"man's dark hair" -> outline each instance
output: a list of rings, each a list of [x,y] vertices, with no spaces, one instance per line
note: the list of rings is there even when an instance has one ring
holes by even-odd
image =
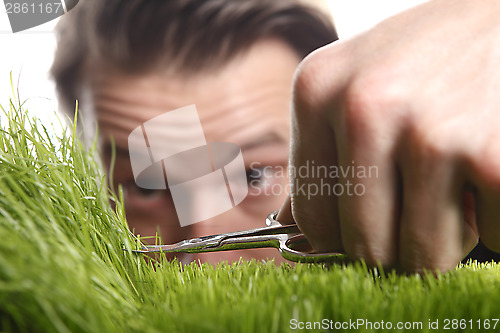
[[[154,70],[164,65],[183,73],[192,73],[219,67],[253,45],[257,40],[268,37],[278,38],[288,44],[302,58],[314,50],[338,39],[336,31],[328,17],[319,11],[294,0],[81,0],[75,8],[62,17],[56,29],[58,36],[58,44],[51,73],[55,81],[62,109],[70,113],[74,111],[75,100],[81,99],[80,91],[90,59],[97,59],[128,73],[137,73]]]

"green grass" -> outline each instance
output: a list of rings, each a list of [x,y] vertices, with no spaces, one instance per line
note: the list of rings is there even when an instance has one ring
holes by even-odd
[[[477,320],[500,318],[500,266],[495,264],[480,265],[472,263],[440,276],[402,276],[394,273],[378,274],[359,263],[344,266],[334,265],[328,268],[318,265],[276,266],[272,263],[246,262],[231,265],[221,264],[216,267],[192,264],[184,267],[175,262],[148,261],[129,252],[122,251],[122,246],[133,247],[135,241],[128,232],[121,203],[107,191],[106,178],[93,158],[93,151],[85,152],[78,140],[68,132],[56,138],[26,116],[14,99],[2,119],[3,128],[0,138],[0,331],[15,332],[276,332],[291,331],[290,320],[294,318],[303,322],[321,321],[324,317],[335,322],[363,319],[373,322],[423,322],[423,330],[413,329],[406,332],[428,331],[428,322],[438,320],[442,331],[445,319],[466,319],[467,331],[477,331]],[[375,331],[364,326],[348,331]],[[500,323],[493,329],[493,320],[489,331],[500,331]],[[115,201],[116,209],[111,208],[110,200]]]

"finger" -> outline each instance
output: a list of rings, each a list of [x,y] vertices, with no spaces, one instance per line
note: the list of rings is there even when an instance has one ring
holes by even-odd
[[[360,77],[353,77],[342,99],[342,111],[332,115],[331,122],[335,130],[338,152],[339,177],[341,181],[343,193],[339,194],[339,208],[340,228],[342,232],[342,241],[347,254],[355,259],[363,259],[370,265],[392,266],[398,262],[398,228],[401,200],[400,190],[401,184],[395,156],[404,108],[402,92],[399,88],[388,86],[386,78],[375,70]]]
[[[500,252],[500,172],[500,161],[498,153],[499,149],[495,140],[491,140],[492,134],[487,136],[488,141],[483,142],[483,149],[477,149],[469,151],[465,156],[466,168],[469,182],[474,185],[475,200],[476,222],[477,231],[482,243],[489,249],[495,252]]]
[[[287,198],[280,209],[278,214],[276,218],[282,225],[294,224],[295,222],[292,215],[291,206],[291,199],[289,195]]]
[[[454,168],[451,159],[434,156],[432,151],[421,150],[416,153],[410,152],[402,165],[403,193],[404,198],[402,211],[400,235],[400,262],[404,269],[421,273],[423,269],[434,271],[446,271],[456,266],[463,256],[464,250],[464,232],[462,191],[463,187],[458,173]]]
[[[340,226],[344,248],[349,256],[354,259],[364,259],[367,264],[374,265],[392,266],[397,263],[398,244],[397,240],[398,234],[397,224],[399,216],[399,179],[392,152],[393,148],[390,144],[378,142],[373,136],[377,136],[376,130],[363,130],[364,134],[354,137],[338,139],[343,150],[339,150],[339,168],[342,187],[338,187],[339,195],[339,208]]]
[[[302,62],[295,76],[293,91],[291,144],[290,163],[291,203],[292,215],[300,229],[304,233],[315,250],[321,252],[342,250],[341,232],[338,217],[338,206],[337,197],[331,194],[331,189],[339,180],[322,174],[318,175],[314,171],[326,170],[336,166],[336,141],[329,115],[340,111],[338,101],[341,96],[349,76],[351,52],[346,44],[341,42],[335,42],[312,53]],[[306,172],[301,174],[301,170]]]
[[[320,116],[305,116],[301,110],[301,106],[296,104],[295,110],[292,120],[293,125],[292,134],[292,145],[290,161],[291,207],[293,218],[301,230],[306,236],[315,250],[321,252],[336,251],[342,249],[341,237],[338,219],[338,212],[337,199],[329,190],[336,184],[336,180],[329,177],[317,177],[316,173],[321,168],[328,168],[336,165],[335,150],[335,141],[333,131]]]

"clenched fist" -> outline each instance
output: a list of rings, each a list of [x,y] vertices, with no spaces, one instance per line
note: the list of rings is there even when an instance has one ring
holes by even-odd
[[[313,175],[291,171],[291,214],[317,251],[332,251],[342,249],[353,259],[363,259],[372,266],[378,264],[419,272],[425,269],[444,271],[451,269],[474,247],[480,237],[485,245],[495,251],[500,251],[500,2],[492,0],[440,0],[429,2],[386,20],[371,30],[350,40],[336,42],[313,53],[303,61],[295,77],[292,126],[291,170],[323,167],[329,172]],[[372,171],[372,175],[360,174],[361,167]],[[288,219],[284,210],[277,218]],[[311,189],[325,189],[312,194]]]

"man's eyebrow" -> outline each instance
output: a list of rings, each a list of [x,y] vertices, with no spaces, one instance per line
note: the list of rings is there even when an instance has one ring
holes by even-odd
[[[240,145],[241,150],[246,151],[274,144],[288,144],[288,143],[283,137],[278,134],[274,132],[269,132],[263,135],[262,135],[255,139],[248,142],[246,142]]]
[[[243,143],[240,145],[241,151],[247,151],[274,144],[289,144],[283,137],[278,134],[274,132],[268,132],[267,134],[261,135],[257,138]],[[129,153],[128,149],[121,147],[115,145],[114,149],[115,151],[116,157],[125,158],[129,158]],[[113,153],[113,147],[111,143],[106,143],[104,146],[104,152],[107,156],[111,156]]]

